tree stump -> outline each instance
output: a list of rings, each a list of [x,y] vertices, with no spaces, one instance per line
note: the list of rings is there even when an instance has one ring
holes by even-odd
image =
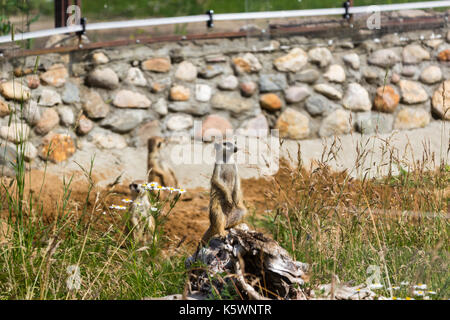
[[[230,229],[228,235],[222,238],[218,237],[212,238],[208,247],[202,248],[186,260],[186,267],[191,269],[188,284],[188,294],[200,294],[206,298],[221,296],[227,296],[227,288],[234,288],[242,299],[260,300],[269,299],[307,299],[307,294],[302,288],[307,278],[306,273],[308,269],[307,264],[293,260],[287,251],[279,246],[277,242],[256,231],[250,231],[246,225],[239,228]]]

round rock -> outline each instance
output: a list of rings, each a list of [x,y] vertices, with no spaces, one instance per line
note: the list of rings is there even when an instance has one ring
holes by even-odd
[[[418,82],[407,80],[402,80],[399,82],[399,86],[401,91],[402,101],[407,104],[416,104],[424,102],[428,100],[428,95],[422,86]]]
[[[379,111],[387,113],[393,113],[397,107],[399,103],[400,97],[396,92],[394,88],[390,86],[384,86],[377,88],[375,97],[374,102],[374,108]]]
[[[346,111],[339,109],[331,113],[326,117],[323,120],[319,130],[319,136],[324,137],[335,135],[340,135],[349,133],[352,129],[352,125],[350,120],[351,114],[349,111]]]
[[[308,56],[305,51],[299,48],[295,48],[290,50],[288,54],[280,57],[274,60],[274,64],[275,68],[279,71],[286,72],[296,72],[300,70],[307,64],[308,60]]]
[[[293,139],[295,140],[300,139],[304,139],[308,137],[310,133],[309,122],[308,117],[297,111],[291,108],[287,108],[280,116],[277,120],[275,128],[279,130],[279,134],[280,138]]]

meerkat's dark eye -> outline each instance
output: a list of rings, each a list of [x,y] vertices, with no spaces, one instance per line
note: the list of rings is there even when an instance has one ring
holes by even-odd
[[[162,143],[160,141],[158,144],[158,148],[161,147]]]
[[[134,183],[130,185],[130,188],[133,189],[137,189],[138,185]]]

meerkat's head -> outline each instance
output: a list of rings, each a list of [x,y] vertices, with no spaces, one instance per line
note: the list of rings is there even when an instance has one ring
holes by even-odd
[[[142,180],[134,180],[129,186],[131,192],[133,196],[136,196],[140,194],[145,191],[145,189],[143,185],[146,182]]]
[[[237,152],[238,150],[237,146],[232,142],[228,141],[222,141],[224,142],[215,143],[216,159],[216,163],[228,163],[232,162],[232,158],[233,154]]]
[[[162,147],[165,140],[164,139],[164,138],[157,136],[155,136],[148,139],[148,150],[149,154],[157,154]]]

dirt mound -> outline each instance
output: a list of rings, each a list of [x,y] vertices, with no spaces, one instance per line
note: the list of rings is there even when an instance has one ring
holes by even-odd
[[[34,170],[26,174],[25,181],[24,200],[27,208],[32,198],[33,212],[28,215],[42,215],[44,221],[48,223],[52,222],[56,216],[67,213],[79,216],[85,211],[90,215],[95,215],[99,219],[95,219],[97,227],[102,230],[108,227],[113,221],[109,207],[112,204],[121,204],[123,198],[130,196],[128,186],[131,181],[124,181],[110,188],[100,188],[96,186],[96,177],[93,173],[91,182],[80,172],[75,172],[71,181],[71,176],[62,177],[46,172]],[[189,191],[175,207],[171,214],[165,227],[165,232],[172,241],[191,247],[195,247],[209,225],[208,211],[209,201],[209,190],[197,188]],[[265,193],[273,188],[273,183],[264,179],[250,179],[242,181],[245,201],[250,213],[262,214],[266,209]],[[0,211],[0,217],[8,218],[8,208],[5,204]],[[2,203],[6,204],[5,193],[3,189],[0,193]],[[12,183],[10,190],[11,194],[17,192],[16,184]],[[63,213],[62,205],[67,197],[67,207]]]

